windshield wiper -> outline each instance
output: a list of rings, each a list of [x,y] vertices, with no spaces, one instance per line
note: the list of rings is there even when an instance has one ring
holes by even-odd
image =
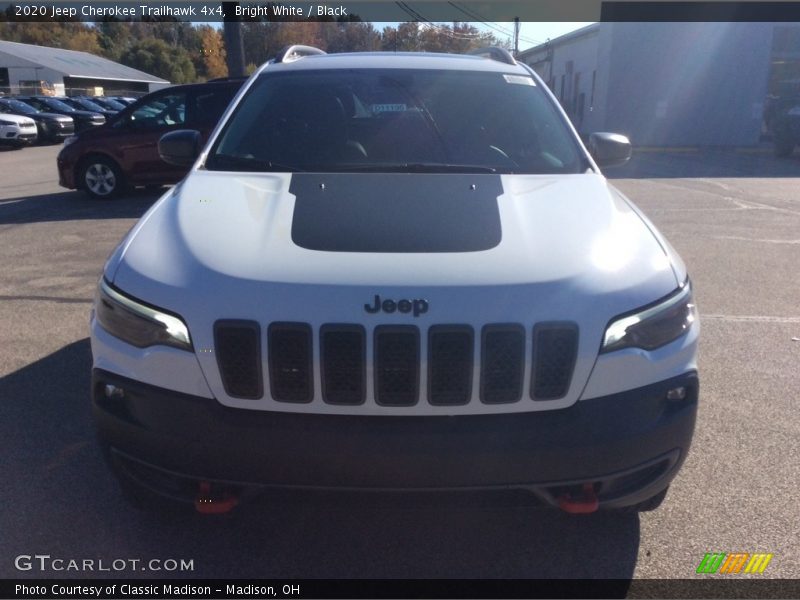
[[[238,171],[275,172],[298,172],[303,170],[298,167],[254,158],[253,157],[230,155],[224,155],[217,154],[208,157],[205,164],[206,169],[215,170],[220,169]]]
[[[369,163],[347,164],[337,166],[333,172],[375,172],[398,173],[488,173],[490,174],[497,173],[497,169],[487,166],[482,165],[439,163],[432,162],[430,163]]]

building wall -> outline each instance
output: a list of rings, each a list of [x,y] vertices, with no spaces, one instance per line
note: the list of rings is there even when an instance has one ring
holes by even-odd
[[[144,82],[110,79],[96,79],[89,77],[75,77],[65,76],[64,72],[44,67],[30,60],[19,57],[11,53],[0,51],[0,69],[4,69],[3,73],[8,72],[8,85],[0,84],[8,89],[0,89],[4,94],[17,93],[19,81],[36,81],[41,80],[48,81],[54,84],[57,95],[84,93],[89,87],[102,87],[109,95],[113,93],[138,96],[171,85],[167,82]]]
[[[48,68],[41,67],[31,62],[6,53],[0,52],[0,67],[8,68],[9,84],[12,92],[16,91],[20,81],[32,80],[36,81],[41,80],[48,81],[54,84],[58,84],[63,83],[63,74]]]
[[[70,77],[66,76],[64,80],[67,95],[80,95],[85,94],[94,95],[91,91],[97,88],[102,88],[104,95],[129,95],[137,97],[145,94],[150,91],[148,83],[144,82],[136,82],[113,80],[78,77]]]
[[[522,53],[522,59],[533,66],[559,97],[580,133],[585,134],[595,131],[612,131],[627,134],[635,145],[669,146],[700,145],[742,146],[758,144],[762,132],[763,110],[769,82],[774,24],[766,23],[601,23],[595,32],[562,43],[557,39],[552,42],[552,78],[544,47]],[[569,78],[565,78],[565,91],[561,95],[561,76],[566,74],[568,61],[572,61],[573,73],[581,73],[578,93],[585,93],[583,120],[573,104],[575,90],[568,87]],[[591,73],[595,73],[594,99],[591,95]]]
[[[549,51],[544,49],[522,56],[522,60],[533,67],[557,97],[580,133],[584,133],[596,130],[598,115],[595,109],[595,104],[598,99],[597,90],[598,48],[599,38],[597,30],[566,41],[552,43]],[[592,94],[593,75],[595,79],[595,93]]]
[[[773,25],[768,23],[610,23],[605,26],[609,29],[608,75],[604,124],[606,129],[629,135],[634,145],[753,145],[759,141],[770,66]]]
[[[596,119],[593,103],[592,84],[593,74],[595,78],[595,99],[596,97],[596,83],[598,36],[596,32],[560,45],[553,50],[552,57],[553,72],[550,84],[578,131],[582,133],[594,130]]]

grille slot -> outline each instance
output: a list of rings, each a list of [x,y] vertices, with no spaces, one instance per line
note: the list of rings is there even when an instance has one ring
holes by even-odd
[[[320,332],[321,372],[323,399],[329,404],[352,405],[364,404],[366,394],[366,344],[364,327],[355,325],[323,325]]]
[[[375,329],[374,373],[376,402],[381,405],[392,406],[410,406],[417,403],[419,394],[419,332],[415,326],[380,326]]]
[[[238,320],[222,320],[216,322],[214,326],[215,347],[217,362],[224,388],[227,394],[232,397],[247,399],[260,399],[263,395],[262,371],[261,367],[260,328],[257,322]]]
[[[312,340],[311,329],[307,324],[299,323],[274,323],[269,326],[268,335],[270,382],[272,397],[277,401],[297,403],[306,403],[311,401],[313,397],[312,360]]]
[[[492,404],[517,402],[521,398],[523,382],[525,347],[525,331],[523,327],[518,325],[491,325],[483,328],[482,337],[482,352],[480,386],[480,398],[483,403]]]
[[[533,330],[533,355],[531,385],[530,395],[535,400],[552,400],[562,398],[567,394],[570,384],[577,356],[578,336],[578,327],[573,323],[543,323],[535,326]]]
[[[428,398],[431,405],[462,405],[469,402],[472,390],[473,364],[473,329],[467,326],[432,326],[429,331],[428,358]]]

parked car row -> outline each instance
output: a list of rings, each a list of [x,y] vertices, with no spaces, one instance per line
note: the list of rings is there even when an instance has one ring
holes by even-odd
[[[19,148],[37,142],[60,142],[77,132],[103,125],[137,100],[127,97],[57,97],[38,95],[19,95],[10,97],[0,97],[0,144],[8,145]]]
[[[96,198],[111,198],[130,186],[160,186],[177,183],[189,169],[184,166],[170,165],[160,159],[157,142],[163,134],[179,129],[192,129],[200,132],[203,144],[246,78],[229,78],[202,83],[175,86],[157,91],[138,99],[123,97],[74,97],[18,96],[0,99],[0,141],[19,147],[40,140],[65,143],[57,158],[60,185],[70,189],[79,189]]]
[[[192,129],[201,132],[201,144],[205,142],[245,79],[234,78],[195,84],[179,85],[156,91],[136,101],[98,127],[77,127],[76,135],[68,137],[57,159],[60,185],[70,189],[81,189],[94,198],[111,198],[130,186],[159,186],[177,183],[188,172],[188,167],[168,164],[160,159],[157,144],[162,135],[178,129]]]
[[[75,132],[73,117],[53,112],[38,110],[29,104],[16,98],[0,98],[0,119],[5,120],[25,119],[34,123],[36,136],[31,139],[20,141],[17,145],[23,145],[37,140],[44,141],[59,142]]]

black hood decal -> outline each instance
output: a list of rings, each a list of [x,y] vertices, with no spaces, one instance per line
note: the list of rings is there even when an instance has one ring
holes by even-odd
[[[491,249],[499,244],[502,234],[497,198],[503,193],[500,176],[487,174],[408,174],[404,173],[316,174],[294,173],[289,190],[296,198],[292,227],[292,241],[305,249],[339,252],[410,253],[471,252]]]

